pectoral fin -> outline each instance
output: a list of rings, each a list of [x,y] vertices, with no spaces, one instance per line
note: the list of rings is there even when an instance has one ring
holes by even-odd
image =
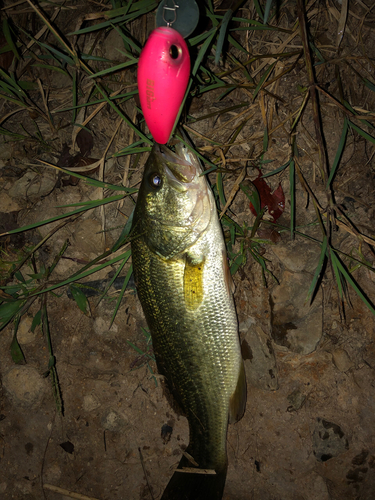
[[[234,423],[241,419],[245,411],[247,395],[246,378],[243,362],[241,358],[241,365],[238,379],[237,386],[235,390],[230,399],[229,412],[229,423]]]
[[[184,293],[185,303],[188,308],[194,310],[198,308],[201,303],[203,299],[203,274],[204,262],[196,264],[191,263],[187,258],[186,260],[184,274]]]

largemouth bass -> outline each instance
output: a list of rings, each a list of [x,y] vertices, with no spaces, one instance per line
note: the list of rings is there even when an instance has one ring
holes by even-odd
[[[198,158],[182,143],[178,143],[175,154],[168,147],[155,144],[146,164],[132,223],[132,254],[135,279],[139,297],[151,334],[159,373],[164,376],[170,391],[188,420],[190,437],[187,449],[160,500],[214,500],[222,498],[227,469],[226,439],[228,422],[235,422],[243,415],[246,402],[246,383],[239,342],[236,314],[233,299],[233,284],[229,270],[223,236],[212,191],[202,171]]]

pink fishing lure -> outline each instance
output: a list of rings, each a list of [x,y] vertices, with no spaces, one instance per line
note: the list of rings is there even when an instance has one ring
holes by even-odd
[[[146,122],[155,141],[161,144],[167,143],[171,133],[181,104],[185,93],[190,73],[190,58],[187,46],[182,36],[175,30],[169,27],[159,27],[151,33],[140,55],[138,66],[138,87],[141,106]]]

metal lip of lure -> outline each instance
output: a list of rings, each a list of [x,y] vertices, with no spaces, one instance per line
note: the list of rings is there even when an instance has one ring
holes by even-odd
[[[138,87],[141,106],[147,125],[155,141],[161,144],[167,143],[169,139],[188,84],[190,72],[190,58],[187,46],[183,38],[177,31],[170,27],[163,26],[155,29],[150,35],[140,55],[138,66]]]

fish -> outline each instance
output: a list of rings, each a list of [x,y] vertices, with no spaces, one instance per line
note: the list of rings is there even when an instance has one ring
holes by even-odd
[[[228,424],[238,421],[244,413],[246,402],[246,380],[240,346],[237,319],[233,297],[234,287],[228,264],[226,249],[213,193],[197,157],[183,141],[179,141],[174,151],[163,145],[155,144],[146,163],[133,217],[131,237],[132,261],[137,291],[151,335],[158,370],[183,415],[187,417],[189,429],[189,443],[176,469],[164,491],[161,500],[220,500],[223,494],[228,466],[226,445]]]

